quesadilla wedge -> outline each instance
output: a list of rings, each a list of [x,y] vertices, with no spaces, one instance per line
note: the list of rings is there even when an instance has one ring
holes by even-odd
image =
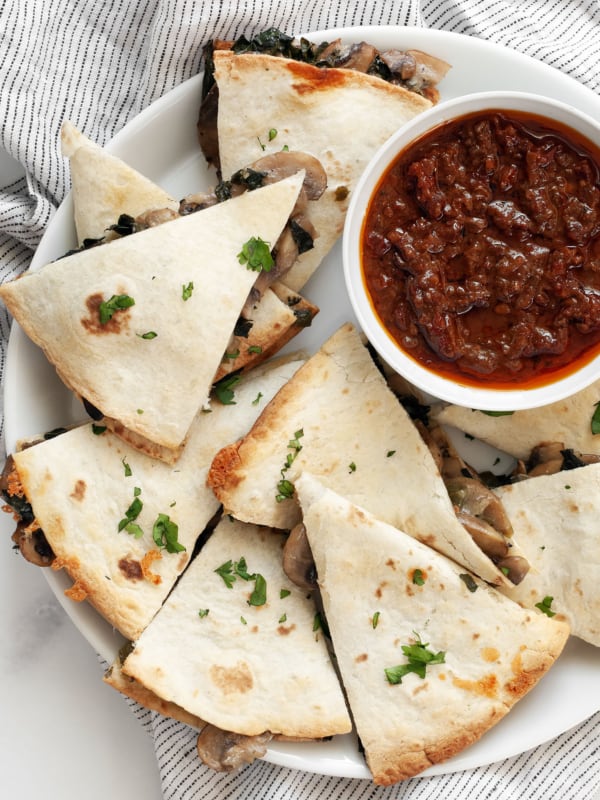
[[[295,203],[304,177],[301,173],[207,209],[64,258],[0,287],[0,297],[30,338],[41,347],[65,384],[102,414],[136,434],[164,448],[175,450],[184,442],[193,419],[207,399],[214,378],[242,308],[258,274],[239,260],[246,244],[262,242],[263,249],[276,240]]]
[[[123,664],[123,670],[162,698],[176,704],[222,730],[253,737],[266,732],[300,738],[318,738],[351,731],[351,725],[345,701],[322,634],[316,636],[313,628],[316,608],[313,600],[287,579],[280,564],[285,534],[223,518],[185,573],[159,613],[144,632]]]
[[[318,200],[309,204],[306,215],[318,233],[312,249],[302,254],[283,279],[289,287],[299,292],[341,234],[351,193],[366,164],[377,149],[398,127],[432,105],[429,100],[402,87],[387,83],[379,78],[351,69],[323,68],[285,58],[257,53],[237,54],[228,50],[214,50],[214,75],[218,89],[218,119],[217,124],[221,172],[224,178],[229,178],[238,170],[260,157],[286,148],[310,154],[319,159],[327,175],[327,187]]]
[[[205,482],[207,470],[216,449],[247,431],[265,403],[294,373],[301,363],[290,358],[259,368],[256,375],[240,382],[229,406],[214,400],[211,413],[200,414],[192,426],[188,445],[175,467],[140,454],[109,431],[88,423],[13,454],[6,500],[22,510],[24,501],[31,505],[31,517],[21,532],[20,549],[26,549],[29,538],[40,528],[53,555],[49,562],[54,569],[64,568],[75,583],[67,595],[74,600],[86,599],[127,638],[136,639],[154,615],[190,559],[196,541],[220,506]]]
[[[538,408],[523,410],[497,415],[453,405],[440,406],[433,411],[438,422],[455,427],[519,459],[526,459],[534,447],[544,441],[560,441],[567,447],[586,453],[600,454],[600,436],[594,432],[593,418],[600,400],[600,380],[575,394],[560,401]]]
[[[461,752],[500,720],[553,665],[568,638],[569,626],[535,611],[524,610],[441,555],[322,486],[312,475],[305,473],[296,481],[307,534],[315,560],[323,605],[337,661],[352,714],[375,784],[388,785],[409,778]]]
[[[600,646],[600,462],[554,474],[534,477],[495,489],[513,525],[515,541],[526,555],[532,568],[518,586],[500,589],[503,593],[526,608],[540,607],[546,613],[567,621],[574,635],[596,646]]]
[[[108,234],[110,226],[114,225],[123,213],[133,217],[150,210],[167,208],[176,213],[180,204],[165,191],[117,157],[112,155],[84,135],[70,121],[65,121],[61,128],[61,141],[62,151],[69,159],[73,198],[74,218],[78,242],[81,246],[87,240],[104,239]]]
[[[457,518],[447,490],[431,454],[404,409],[388,387],[355,328],[345,323],[278,393],[246,436],[224,448],[214,457],[207,480],[227,512],[241,520],[290,530],[302,517],[294,490],[295,480],[305,468],[314,473],[327,485],[368,509],[382,519],[416,537],[465,566],[491,583],[501,584],[509,582],[505,574],[477,545]]]

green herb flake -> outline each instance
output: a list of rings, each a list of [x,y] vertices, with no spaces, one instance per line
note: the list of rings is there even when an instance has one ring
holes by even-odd
[[[92,431],[94,435],[101,435],[107,430],[107,426],[98,425],[96,424],[92,424]]]
[[[132,471],[130,466],[124,457],[122,460],[122,462],[124,469],[124,473],[126,477],[130,477],[132,475]]]
[[[207,608],[205,609],[199,609],[198,614],[199,617],[201,618],[205,618],[209,613],[209,609]]]
[[[178,525],[170,519],[168,515],[159,513],[153,527],[152,533],[155,544],[160,548],[164,548],[169,553],[178,553],[186,550],[185,546],[178,542]]]
[[[261,354],[262,352],[262,347],[257,345],[251,345],[250,347],[249,345],[247,352],[250,354]]]
[[[100,324],[104,325],[109,322],[117,311],[124,310],[136,304],[135,301],[130,295],[121,294],[119,295],[114,295],[107,301],[101,302],[99,306],[99,318]]]
[[[280,473],[281,477],[277,484],[276,502],[280,502],[293,497],[295,490],[294,484],[285,478],[285,474],[289,469],[295,460],[302,447],[300,440],[304,435],[303,429],[298,429],[295,433],[293,438],[288,441],[288,448],[293,452],[287,453],[284,465]]]
[[[481,414],[482,413],[488,416],[495,417],[509,416],[514,414],[514,411],[499,411],[481,410]]]
[[[372,619],[372,625],[373,629],[376,629],[378,625],[380,617],[380,613],[381,612],[377,611],[373,614]]]
[[[478,585],[471,575],[467,573],[462,573],[458,575],[469,591],[469,592],[473,593],[478,590]]]
[[[281,502],[287,499],[291,499],[295,492],[295,488],[294,484],[290,481],[286,479],[281,479],[277,484],[277,488],[278,492],[275,498],[277,502]]]
[[[263,396],[263,393],[259,391],[256,397],[252,402],[252,405],[258,405]]]
[[[413,584],[420,586],[423,586],[425,583],[425,579],[423,571],[418,568],[413,570],[412,579]]]
[[[271,128],[268,133],[268,137],[269,141],[271,141],[276,138],[276,137],[278,133],[277,129],[273,128]]]
[[[261,606],[265,604],[267,600],[267,583],[265,578],[261,574],[257,573],[254,575],[255,585],[253,591],[248,601],[248,605],[255,606]]]
[[[213,390],[218,400],[224,405],[231,405],[236,404],[235,398],[234,387],[236,386],[241,382],[242,378],[240,374],[235,374],[223,378],[214,384]]]
[[[554,616],[556,612],[551,610],[551,606],[554,598],[551,596],[545,596],[543,601],[535,604],[535,607],[539,609],[543,613],[550,618]]]
[[[246,619],[242,616],[240,616],[240,621],[243,625],[247,625],[247,623]]]
[[[251,237],[247,242],[243,244],[242,249],[237,257],[240,264],[244,265],[250,270],[258,272],[264,271],[269,273],[273,266],[274,260],[271,251],[270,245],[259,237]]]
[[[190,282],[187,284],[182,284],[182,298],[184,302],[190,299],[193,293],[194,287],[194,282]]]
[[[355,462],[351,462],[348,467],[349,471],[349,473],[352,473],[356,471],[356,466]]]
[[[283,599],[287,597],[291,594],[291,591],[287,589],[281,589],[279,595],[280,599]]]
[[[137,485],[133,491],[133,499],[123,518],[119,523],[117,527],[119,531],[125,530],[129,533],[133,533],[134,536],[139,539],[141,535],[139,525],[132,527],[131,523],[138,518],[144,505],[140,499],[141,489]]]
[[[233,572],[233,564],[232,560],[229,560],[213,571],[217,574],[222,578],[227,588],[232,588],[236,578]]]
[[[391,457],[396,453],[396,450],[388,450],[386,454],[386,457],[390,458]]]
[[[278,621],[279,624],[282,624],[286,622],[287,620],[287,613],[286,615],[285,613],[281,615]]]
[[[237,350],[230,352],[226,352],[224,356],[225,359],[235,360],[236,359],[240,356],[240,351],[238,348]]]
[[[407,659],[407,663],[384,669],[385,675],[390,684],[399,684],[407,674],[414,673],[420,677],[425,678],[426,670],[428,666],[445,663],[445,652],[441,651],[435,653],[428,649],[429,644],[422,642],[420,636],[415,633],[416,641],[412,644],[402,646],[402,650]]]
[[[137,334],[138,337],[143,339],[146,340],[150,340],[154,339],[159,335],[154,331],[148,331],[148,332],[141,334]]]

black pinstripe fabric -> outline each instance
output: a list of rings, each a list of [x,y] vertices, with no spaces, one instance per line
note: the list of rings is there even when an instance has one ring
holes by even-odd
[[[202,0],[0,0],[0,145],[22,165],[26,176],[5,186],[0,174],[0,282],[16,276],[27,267],[33,250],[69,186],[68,169],[58,147],[60,123],[67,117],[99,144],[105,143],[146,105],[198,71],[202,44],[210,37],[234,37],[273,25],[294,32],[364,24],[424,26],[484,38],[550,64],[597,92],[600,86],[600,5],[598,0],[339,0]],[[300,772],[257,762],[235,776],[216,774],[200,765],[195,754],[195,733],[189,729],[131,703],[132,710],[154,740],[166,800],[297,800],[301,798],[348,800],[440,800],[448,798],[477,798],[483,800],[592,800],[600,786],[599,752],[600,714],[545,745],[498,764],[444,776],[414,779],[393,788],[376,788],[367,781],[347,780]],[[0,311],[0,371],[2,375],[10,320]]]

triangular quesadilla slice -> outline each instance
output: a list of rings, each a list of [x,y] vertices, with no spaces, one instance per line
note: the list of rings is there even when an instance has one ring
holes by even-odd
[[[351,725],[345,701],[322,634],[314,631],[315,602],[285,576],[281,563],[285,534],[244,524],[224,517],[189,567],[159,613],[138,640],[122,669],[156,694],[220,729],[252,737],[267,732],[302,738],[319,738],[350,731]]]
[[[453,405],[441,406],[434,411],[437,422],[454,427],[520,459],[526,459],[534,447],[544,441],[561,441],[565,447],[584,453],[600,454],[600,436],[594,431],[598,424],[593,422],[600,400],[600,380],[568,398],[537,408],[499,414],[476,410]]]
[[[78,242],[81,246],[87,240],[96,240],[110,236],[109,228],[117,223],[120,216],[124,214],[135,217],[145,212],[165,208],[177,213],[180,204],[165,191],[117,157],[111,154],[84,135],[70,121],[65,121],[61,128],[61,144],[63,154],[69,158],[73,199],[74,217]]]
[[[406,122],[432,105],[430,101],[401,87],[387,83],[376,77],[350,69],[326,69],[280,57],[255,53],[238,55],[228,50],[214,50],[214,77],[218,88],[218,136],[221,171],[224,178],[230,178],[235,172],[265,155],[285,149],[307,153],[319,159],[327,175],[327,188],[317,201],[309,204],[306,215],[318,233],[313,249],[304,253],[285,275],[284,282],[299,292],[341,234],[350,197],[367,162],[391,134]]]
[[[206,484],[206,472],[215,451],[225,443],[247,431],[269,398],[290,378],[301,363],[290,359],[260,368],[254,378],[249,376],[236,387],[236,395],[228,406],[214,400],[211,413],[199,415],[191,430],[188,445],[175,467],[153,459],[132,448],[108,431],[88,423],[13,454],[16,473],[8,482],[17,509],[24,499],[31,505],[34,522],[30,530],[21,530],[24,548],[33,532],[40,527],[54,557],[52,568],[64,568],[75,582],[67,595],[74,600],[87,599],[126,638],[135,639],[153,617],[191,557],[196,540],[218,510],[220,504]]]
[[[276,241],[294,205],[304,177],[300,174],[229,200],[208,209],[66,257],[0,287],[0,296],[32,341],[41,347],[66,385],[106,417],[116,420],[120,425],[162,447],[177,450],[184,441],[194,417],[206,401],[216,373],[241,310],[258,275],[243,262],[241,254],[250,242],[268,251],[268,244]]]
[[[457,518],[447,490],[431,454],[412,422],[375,365],[360,335],[352,325],[346,324],[339,329],[278,393],[246,436],[223,449],[214,459],[208,477],[209,483],[227,512],[244,521],[290,530],[302,517],[294,490],[296,479],[305,468],[315,473],[325,484],[467,567],[491,583],[508,583],[506,575],[477,545]]]
[[[324,487],[306,472],[297,482],[306,530],[316,564],[323,605],[336,657],[356,728],[375,782],[386,786],[413,776],[463,750],[496,724],[552,666],[568,638],[569,627],[536,611],[525,610],[439,554]]]
[[[596,646],[600,646],[600,462],[554,474],[534,477],[496,489],[513,526],[515,542],[527,556],[531,569],[518,586],[501,590],[526,608],[540,608],[546,613],[568,622],[574,635]]]

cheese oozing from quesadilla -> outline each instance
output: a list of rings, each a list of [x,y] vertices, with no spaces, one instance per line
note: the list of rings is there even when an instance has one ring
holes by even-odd
[[[489,730],[527,693],[555,662],[568,638],[569,626],[534,611],[524,610],[441,555],[327,488],[307,472],[296,481],[302,508],[303,520],[316,565],[323,604],[337,661],[354,720],[375,784],[389,785],[411,777],[459,753]]]
[[[185,440],[194,417],[205,402],[241,310],[258,274],[240,261],[240,253],[249,241],[275,242],[286,223],[302,185],[302,172],[289,178],[258,189],[199,212],[66,257],[0,287],[0,297],[34,343],[40,346],[65,384],[103,414],[125,428],[165,449],[177,450]]]

